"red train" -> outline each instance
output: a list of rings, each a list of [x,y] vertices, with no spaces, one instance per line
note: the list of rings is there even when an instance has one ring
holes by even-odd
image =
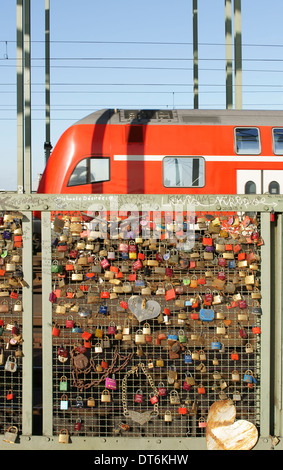
[[[134,194],[146,193],[153,194],[179,193],[193,194],[259,194],[264,193],[279,194],[283,193],[283,111],[195,110],[117,110],[107,109],[90,114],[67,129],[56,144],[49,159],[39,185],[38,192],[58,194],[77,193]]]

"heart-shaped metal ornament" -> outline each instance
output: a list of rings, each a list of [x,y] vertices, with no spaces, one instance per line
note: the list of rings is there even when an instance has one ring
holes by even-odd
[[[128,307],[138,320],[139,322],[155,318],[160,314],[161,309],[161,305],[157,302],[153,300],[146,300],[139,296],[131,296],[128,303]]]
[[[148,411],[141,413],[132,410],[128,410],[126,416],[130,418],[134,421],[141,425],[145,424],[147,422],[151,419],[152,415],[152,411]]]

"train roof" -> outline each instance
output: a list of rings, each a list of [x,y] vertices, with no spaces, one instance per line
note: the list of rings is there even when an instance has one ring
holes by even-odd
[[[178,109],[162,109],[158,110],[142,109],[135,110],[121,109],[102,109],[88,115],[75,123],[75,125],[88,124],[121,124],[172,125],[221,125],[244,126],[283,126],[283,111],[263,110],[212,110]]]

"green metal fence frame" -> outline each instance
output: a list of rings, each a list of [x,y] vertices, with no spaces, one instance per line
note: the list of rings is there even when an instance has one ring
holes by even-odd
[[[52,288],[51,269],[51,211],[71,210],[76,211],[101,211],[118,210],[127,205],[128,210],[150,210],[155,211],[188,209],[198,211],[216,211],[261,212],[261,233],[265,244],[261,247],[262,259],[262,308],[264,313],[261,320],[262,333],[261,338],[261,386],[260,390],[261,430],[255,450],[282,449],[281,439],[282,429],[282,315],[283,246],[283,197],[267,195],[99,195],[92,194],[80,195],[60,195],[1,193],[0,198],[0,211],[16,210],[23,213],[23,270],[28,286],[23,288],[23,304],[25,313],[23,319],[23,414],[22,433],[13,449],[36,450],[51,450],[62,449],[62,444],[58,444],[58,436],[54,436],[52,432],[52,351],[52,306],[48,299]],[[33,393],[33,334],[32,281],[33,277],[32,266],[32,221],[33,211],[41,211],[42,241],[42,355],[43,378],[42,385],[43,427],[41,436],[33,435],[32,423],[33,411],[32,397]],[[69,450],[142,450],[146,451],[175,449],[180,450],[206,450],[206,438],[135,438],[115,437],[111,438],[77,437],[72,436],[69,445],[63,446]],[[0,436],[0,449],[11,450],[11,444],[3,442],[3,436]],[[273,211],[275,215],[276,223],[270,222]],[[274,435],[279,439],[274,447]]]

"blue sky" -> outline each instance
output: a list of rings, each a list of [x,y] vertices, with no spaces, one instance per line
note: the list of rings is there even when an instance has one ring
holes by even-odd
[[[145,0],[138,2],[127,0],[107,0],[103,2],[95,0],[50,0],[51,46],[51,140],[53,147],[62,133],[72,123],[95,110],[108,107],[129,108],[193,108],[193,97],[192,0]],[[283,43],[282,30],[283,0],[242,0],[243,86],[243,109],[283,109],[282,88],[283,60]],[[16,0],[0,0],[0,115],[1,155],[0,189],[16,190],[16,160],[17,156],[16,121]],[[224,0],[198,0],[199,74],[199,108],[225,109],[225,53]],[[45,115],[44,76],[44,0],[31,0],[32,82],[32,159],[33,181],[44,168]]]

